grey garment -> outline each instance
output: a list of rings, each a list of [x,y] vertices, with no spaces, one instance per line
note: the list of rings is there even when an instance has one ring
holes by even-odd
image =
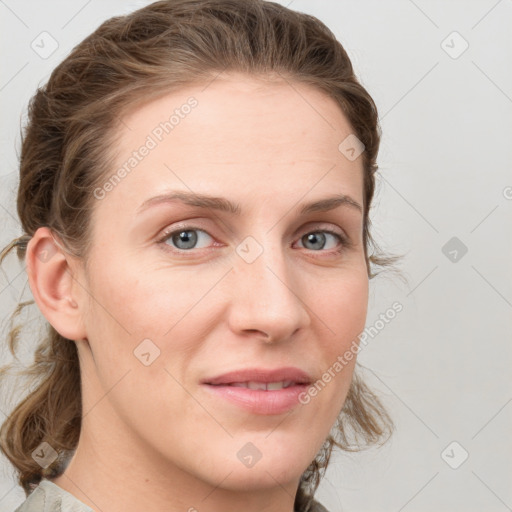
[[[27,498],[14,512],[95,512],[91,508],[80,501],[73,495],[47,479],[42,479],[37,487],[31,492]],[[326,508],[316,501],[313,501],[308,512],[328,512]]]
[[[73,495],[48,479],[42,479],[37,487],[30,493],[26,499],[14,512],[95,512],[91,508],[80,501]]]

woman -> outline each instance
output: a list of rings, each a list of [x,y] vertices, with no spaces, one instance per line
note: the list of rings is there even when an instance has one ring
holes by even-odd
[[[317,19],[270,2],[251,0],[174,0],[157,2],[129,15],[108,20],[73,50],[33,98],[21,152],[18,212],[25,233],[3,250],[1,260],[14,248],[25,261],[33,298],[48,323],[48,336],[42,340],[30,375],[39,377],[38,385],[13,411],[1,428],[0,447],[17,471],[27,498],[16,512],[41,510],[116,511],[323,511],[314,494],[334,446],[350,450],[385,439],[393,426],[381,403],[354,374],[358,341],[366,320],[369,281],[377,267],[390,264],[371,240],[369,212],[374,190],[380,134],[376,106],[354,75],[348,56],[333,34]],[[8,341],[14,354],[17,332],[15,326]]]

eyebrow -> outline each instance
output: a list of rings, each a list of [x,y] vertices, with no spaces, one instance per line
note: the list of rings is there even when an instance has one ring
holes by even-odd
[[[241,213],[241,208],[239,204],[232,202],[225,198],[182,191],[173,191],[147,199],[137,208],[137,213],[141,213],[151,207],[156,205],[179,202],[192,206],[201,208],[217,210],[239,216]],[[315,212],[326,212],[337,208],[340,206],[346,206],[363,213],[363,209],[361,205],[348,195],[340,194],[336,194],[320,200],[308,203],[305,203],[300,206],[299,214],[304,215]]]

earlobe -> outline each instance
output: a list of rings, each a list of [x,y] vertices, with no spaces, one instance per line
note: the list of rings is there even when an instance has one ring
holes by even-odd
[[[74,284],[75,279],[71,265],[71,257],[60,245],[49,228],[42,227],[37,229],[27,246],[26,257],[26,263],[29,285],[35,301],[42,313],[51,325],[64,337],[73,340],[77,340],[86,337],[83,319],[83,304],[79,296],[75,296],[77,288]]]

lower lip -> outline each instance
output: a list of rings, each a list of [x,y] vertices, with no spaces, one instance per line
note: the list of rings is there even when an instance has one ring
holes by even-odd
[[[227,400],[244,409],[256,414],[267,415],[275,415],[284,413],[296,406],[299,402],[299,397],[301,393],[307,390],[308,385],[296,385],[278,390],[253,390],[248,388],[225,385],[211,385],[205,384],[204,386],[211,392]]]

